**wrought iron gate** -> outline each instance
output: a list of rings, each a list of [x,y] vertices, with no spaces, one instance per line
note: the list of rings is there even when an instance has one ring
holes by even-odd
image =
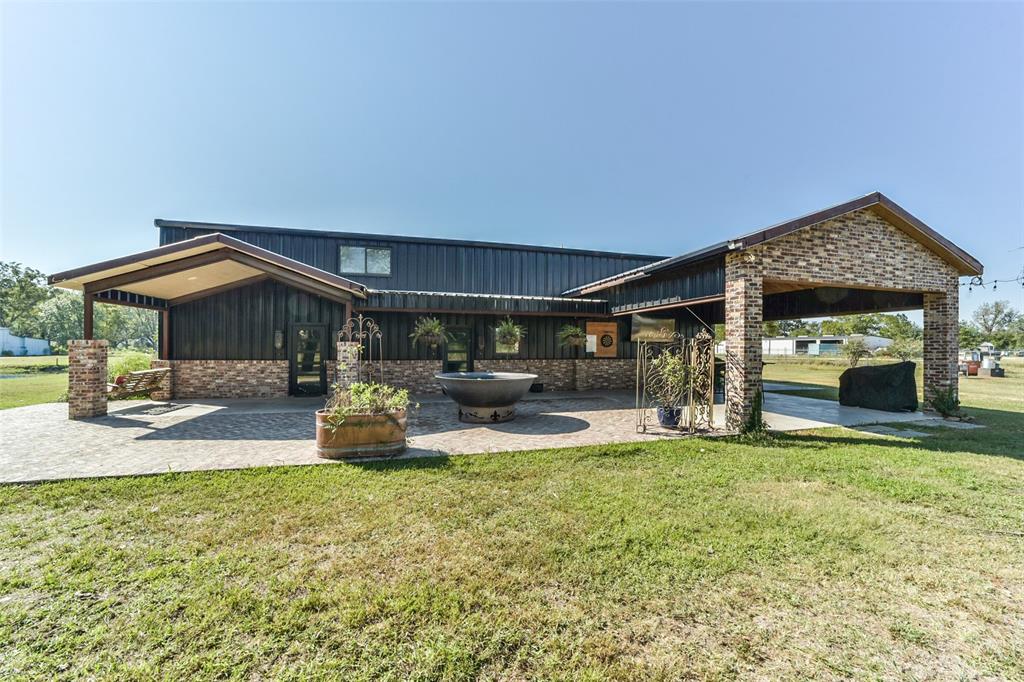
[[[380,383],[384,384],[382,334],[380,327],[372,318],[364,317],[361,313],[347,320],[337,334],[337,341],[354,344],[354,358],[337,358],[338,362],[348,361],[354,364],[355,374],[355,380]]]
[[[636,432],[644,432],[654,426],[692,433],[712,429],[714,394],[714,337],[704,328],[693,338],[687,338],[673,332],[662,340],[638,340],[636,376]],[[659,418],[659,409],[665,418]]]

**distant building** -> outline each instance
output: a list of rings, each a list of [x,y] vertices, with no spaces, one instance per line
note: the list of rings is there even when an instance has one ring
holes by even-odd
[[[49,355],[51,352],[50,345],[48,340],[13,335],[7,327],[0,327],[0,354],[6,355],[23,356],[30,356]]]
[[[778,337],[766,338],[762,340],[762,355],[832,356],[839,355],[843,346],[851,339],[859,339],[863,340],[868,349],[873,352],[890,345],[892,340],[884,337],[865,335],[854,335],[848,336],[834,335],[811,337],[807,336],[791,337]]]

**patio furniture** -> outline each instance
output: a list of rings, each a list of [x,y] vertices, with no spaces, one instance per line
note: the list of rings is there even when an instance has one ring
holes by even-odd
[[[147,370],[134,371],[127,374],[123,384],[107,384],[107,399],[114,399],[146,395],[158,388],[165,378],[169,377],[172,368],[159,368]]]

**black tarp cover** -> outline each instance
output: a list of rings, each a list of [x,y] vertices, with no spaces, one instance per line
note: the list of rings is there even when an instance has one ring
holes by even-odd
[[[915,363],[909,361],[892,364],[851,368],[843,372],[839,380],[839,404],[846,406],[861,407],[892,412],[915,411],[918,407],[918,403],[915,376]]]

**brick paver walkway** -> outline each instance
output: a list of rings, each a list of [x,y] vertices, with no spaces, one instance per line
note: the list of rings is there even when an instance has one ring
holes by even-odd
[[[308,398],[264,401],[207,401],[172,404],[137,401],[112,402],[108,417],[69,422],[65,403],[44,404],[0,411],[0,483],[268,466],[330,463],[315,456],[313,411],[321,404]],[[420,408],[410,413],[410,448],[402,457],[495,452],[649,440],[679,435],[656,429],[646,434],[635,433],[631,393],[593,394],[576,393],[535,395],[519,404],[519,418],[509,423],[486,425],[459,423],[454,403],[439,397],[423,398]],[[841,408],[835,403],[792,396],[769,394],[765,415],[771,426],[782,429],[815,428],[820,426],[920,419],[920,415],[903,415]],[[721,423],[721,406],[716,406],[716,419]]]

